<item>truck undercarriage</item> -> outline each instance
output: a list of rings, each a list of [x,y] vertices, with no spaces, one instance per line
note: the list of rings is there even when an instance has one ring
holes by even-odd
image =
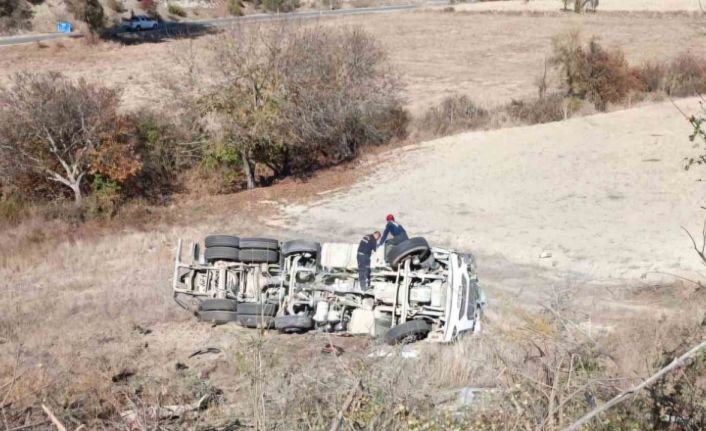
[[[190,251],[192,262],[182,262],[183,242],[179,241],[175,262],[173,288],[175,299],[181,304],[180,298],[185,295],[199,298],[198,315],[201,320],[216,323],[236,322],[247,327],[274,328],[283,332],[303,332],[312,330],[381,336],[390,344],[426,338],[431,341],[450,342],[461,334],[479,331],[485,298],[475,273],[475,263],[472,255],[429,246],[424,238],[412,238],[395,245],[387,244],[374,252],[371,261],[370,289],[362,290],[359,284],[355,245],[343,243],[317,243],[299,240],[285,242],[264,238],[242,238],[224,235],[211,235],[206,238],[204,252],[200,253],[200,244],[192,244]]]

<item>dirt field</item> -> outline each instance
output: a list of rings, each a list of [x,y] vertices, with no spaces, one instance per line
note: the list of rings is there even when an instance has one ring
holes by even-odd
[[[636,63],[652,59],[666,59],[688,50],[696,54],[706,56],[706,39],[701,18],[684,15],[624,14],[590,14],[582,16],[561,13],[546,15],[520,14],[448,13],[438,11],[335,18],[321,21],[325,24],[361,26],[376,35],[388,49],[392,60],[407,85],[407,98],[410,109],[416,114],[451,94],[463,92],[487,107],[536,94],[535,78],[542,72],[545,59],[551,52],[551,38],[572,29],[580,29],[586,38],[597,35],[605,45],[619,47],[624,50],[629,61]],[[47,43],[45,49],[35,44],[0,49],[0,83],[13,73],[25,70],[58,70],[76,76],[124,88],[124,102],[127,109],[146,104],[159,104],[164,95],[157,90],[159,82],[172,78],[175,65],[175,53],[187,51],[189,42],[181,40],[126,46],[111,43],[90,47],[78,42]],[[211,38],[204,36],[194,40],[194,50],[198,51],[211,42]]]

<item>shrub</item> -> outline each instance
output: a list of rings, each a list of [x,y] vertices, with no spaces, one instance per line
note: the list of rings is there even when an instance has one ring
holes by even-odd
[[[71,0],[67,2],[67,9],[73,14],[75,18],[87,24],[91,33],[98,34],[104,27],[104,10],[99,0]]]
[[[706,62],[702,58],[687,54],[682,54],[670,62],[667,68],[665,80],[665,90],[669,95],[678,97],[691,96],[706,92]]]
[[[107,6],[112,10],[117,13],[121,13],[125,12],[125,8],[123,3],[122,0],[107,0]]]
[[[12,193],[7,196],[0,196],[0,225],[6,224],[13,226],[18,224],[27,217],[28,210],[27,212],[26,202],[20,198],[18,194]]]
[[[443,136],[462,131],[478,129],[486,126],[490,118],[488,111],[479,107],[466,95],[454,95],[446,98],[437,106],[430,108],[421,119],[419,128],[424,134],[428,134],[432,136]]]
[[[367,145],[380,145],[403,135],[406,128],[407,116],[403,109],[397,76],[390,72],[386,54],[372,36],[360,30],[300,27],[285,25],[267,27],[239,26],[224,37],[229,39],[216,45],[217,69],[223,72],[223,78],[201,102],[207,111],[213,114],[220,140],[236,154],[248,188],[255,187],[257,174],[269,169],[272,179],[289,175],[305,175],[317,168],[349,160],[357,156],[360,148]],[[255,88],[250,82],[259,83]]]
[[[181,17],[186,17],[187,13],[185,9],[181,6],[177,4],[173,3],[169,3],[168,6],[168,12],[173,15]]]
[[[552,94],[544,97],[530,100],[514,100],[505,108],[509,116],[527,124],[537,124],[563,120],[569,117],[573,112],[574,105],[561,94]]]
[[[285,13],[293,11],[297,9],[300,5],[298,0],[262,0],[262,6],[265,11],[272,12]]]
[[[115,215],[123,200],[120,185],[115,181],[100,174],[94,176],[91,186],[91,194],[84,205],[88,215],[91,219],[98,218],[109,218]]]
[[[242,16],[243,14],[242,7],[240,1],[241,0],[228,0],[228,10],[231,15],[236,16]]]
[[[122,183],[123,193],[130,197],[141,196],[153,201],[162,199],[175,190],[179,188],[179,175],[192,167],[197,165],[202,156],[197,144],[188,144],[192,140],[188,133],[170,122],[159,113],[153,111],[141,110],[130,116],[134,128],[132,132],[134,136],[134,151],[141,162],[140,171]]]
[[[157,3],[153,0],[141,0],[140,3],[140,8],[144,11],[150,16],[156,16],[157,8]]]
[[[7,88],[0,88],[0,143],[0,173],[3,183],[15,186],[21,185],[24,179],[61,187],[65,191],[71,193],[78,202],[82,197],[85,178],[92,173],[92,158],[105,147],[118,146],[125,142],[120,118],[116,111],[120,95],[117,91],[89,84],[82,80],[74,81],[57,73],[40,74],[24,73],[15,76]]]
[[[596,39],[591,39],[585,49],[581,44],[581,40],[578,32],[572,32],[565,36],[553,39],[553,55],[549,62],[561,71],[569,95],[592,101],[598,110],[605,110],[608,103],[618,103],[625,99],[631,90],[636,89],[638,84],[630,69],[622,51],[616,49],[610,51],[603,49]]]
[[[31,28],[31,20],[33,16],[33,12],[31,6],[24,0],[2,0],[0,3],[0,33],[13,33],[19,30],[27,30]]]
[[[640,90],[648,92],[654,92],[663,90],[666,74],[666,68],[662,63],[654,62],[647,62],[633,70],[633,73],[639,83]]]

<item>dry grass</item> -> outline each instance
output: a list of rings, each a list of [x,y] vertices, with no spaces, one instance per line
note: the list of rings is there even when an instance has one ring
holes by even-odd
[[[213,328],[196,323],[170,300],[171,256],[176,237],[196,240],[213,231],[294,237],[261,216],[274,213],[269,201],[286,197],[291,202],[349,185],[359,170],[374,170],[381,161],[370,159],[325,172],[305,184],[291,180],[277,186],[235,196],[204,198],[174,195],[174,206],[148,216],[145,226],[117,220],[105,226],[92,223],[76,228],[64,221],[34,217],[19,226],[4,226],[0,233],[0,267],[0,402],[6,429],[46,419],[39,406],[44,401],[72,430],[85,423],[88,429],[127,429],[129,425],[118,417],[119,411],[136,410],[140,420],[135,429],[155,429],[160,421],[149,415],[149,406],[190,403],[207,393],[215,395],[207,410],[169,423],[174,428],[202,428],[239,423],[251,426],[261,398],[267,407],[257,421],[275,429],[326,429],[352,392],[354,399],[342,415],[344,427],[367,426],[373,429],[439,429],[481,427],[489,421],[537,425],[547,414],[552,398],[540,394],[547,368],[560,369],[572,347],[589,345],[596,349],[580,350],[583,359],[597,359],[601,366],[572,383],[601,382],[601,400],[628,382],[606,383],[608,378],[641,376],[652,371],[663,350],[684,331],[697,325],[706,307],[689,285],[611,294],[607,289],[583,288],[562,306],[560,320],[541,306],[560,304],[546,284],[522,280],[523,288],[538,296],[525,302],[496,287],[488,290],[492,301],[484,335],[447,346],[422,345],[419,360],[367,357],[374,348],[367,340],[332,338],[347,351],[339,358],[320,354],[320,347],[330,340],[326,335],[284,336],[268,333],[260,337],[232,325]],[[585,35],[601,34],[606,45],[620,43],[630,62],[667,57],[687,43],[703,39],[695,19],[683,16],[567,17],[416,13],[397,15],[396,26],[389,26],[389,17],[346,18],[330,22],[360,24],[381,37],[408,84],[410,106],[418,111],[458,90],[485,107],[535,95],[534,74],[542,66],[551,36],[569,27],[582,26]],[[64,48],[36,49],[32,47],[4,48],[0,66],[4,75],[24,69],[65,69],[115,85],[129,82],[123,105],[128,108],[160,100],[155,83],[172,64],[170,51],[157,44],[126,47],[110,44],[87,47],[67,41]],[[469,386],[500,390],[500,399],[486,405],[483,416],[453,413],[454,389]],[[223,354],[188,358],[191,352],[206,346],[219,346]],[[560,376],[564,395],[574,390],[563,371],[548,376]],[[563,420],[586,410],[579,400]],[[538,360],[534,343],[550,353]],[[559,115],[554,104],[546,110],[548,118]],[[185,41],[172,41],[167,44],[177,50]],[[260,382],[267,381],[264,391],[252,390]],[[530,408],[516,408],[526,400]],[[359,381],[363,389],[351,392]]]
[[[706,55],[706,47],[700,19],[687,16],[654,16],[637,13],[625,16],[607,15],[586,15],[530,16],[503,14],[482,14],[430,12],[394,14],[395,26],[389,26],[390,16],[377,15],[325,19],[320,22],[335,25],[359,25],[376,36],[388,50],[407,87],[409,106],[414,114],[420,114],[429,106],[456,92],[466,94],[482,106],[491,107],[517,99],[522,99],[536,95],[534,78],[551,52],[551,38],[557,34],[578,28],[586,39],[599,35],[602,46],[622,48],[630,64],[639,64],[647,60],[670,58],[690,45],[696,55]],[[61,70],[109,85],[127,86],[122,102],[126,108],[162,103],[166,97],[159,90],[158,81],[167,79],[175,66],[172,52],[186,49],[190,41],[176,40],[163,43],[126,46],[110,43],[87,47],[79,42],[63,42],[66,48],[39,49],[31,46],[3,47],[0,59],[0,81],[5,81],[10,74],[24,70]],[[207,41],[202,37],[195,41],[197,48]]]

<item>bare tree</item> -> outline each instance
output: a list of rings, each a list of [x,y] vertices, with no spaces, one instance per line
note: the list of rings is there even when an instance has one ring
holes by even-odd
[[[6,177],[31,172],[49,181],[63,185],[70,189],[76,202],[81,201],[83,181],[89,171],[91,154],[99,148],[104,137],[109,133],[116,118],[119,95],[117,91],[93,86],[82,80],[75,82],[58,73],[37,74],[23,73],[15,76],[10,86],[0,89],[0,172]]]

